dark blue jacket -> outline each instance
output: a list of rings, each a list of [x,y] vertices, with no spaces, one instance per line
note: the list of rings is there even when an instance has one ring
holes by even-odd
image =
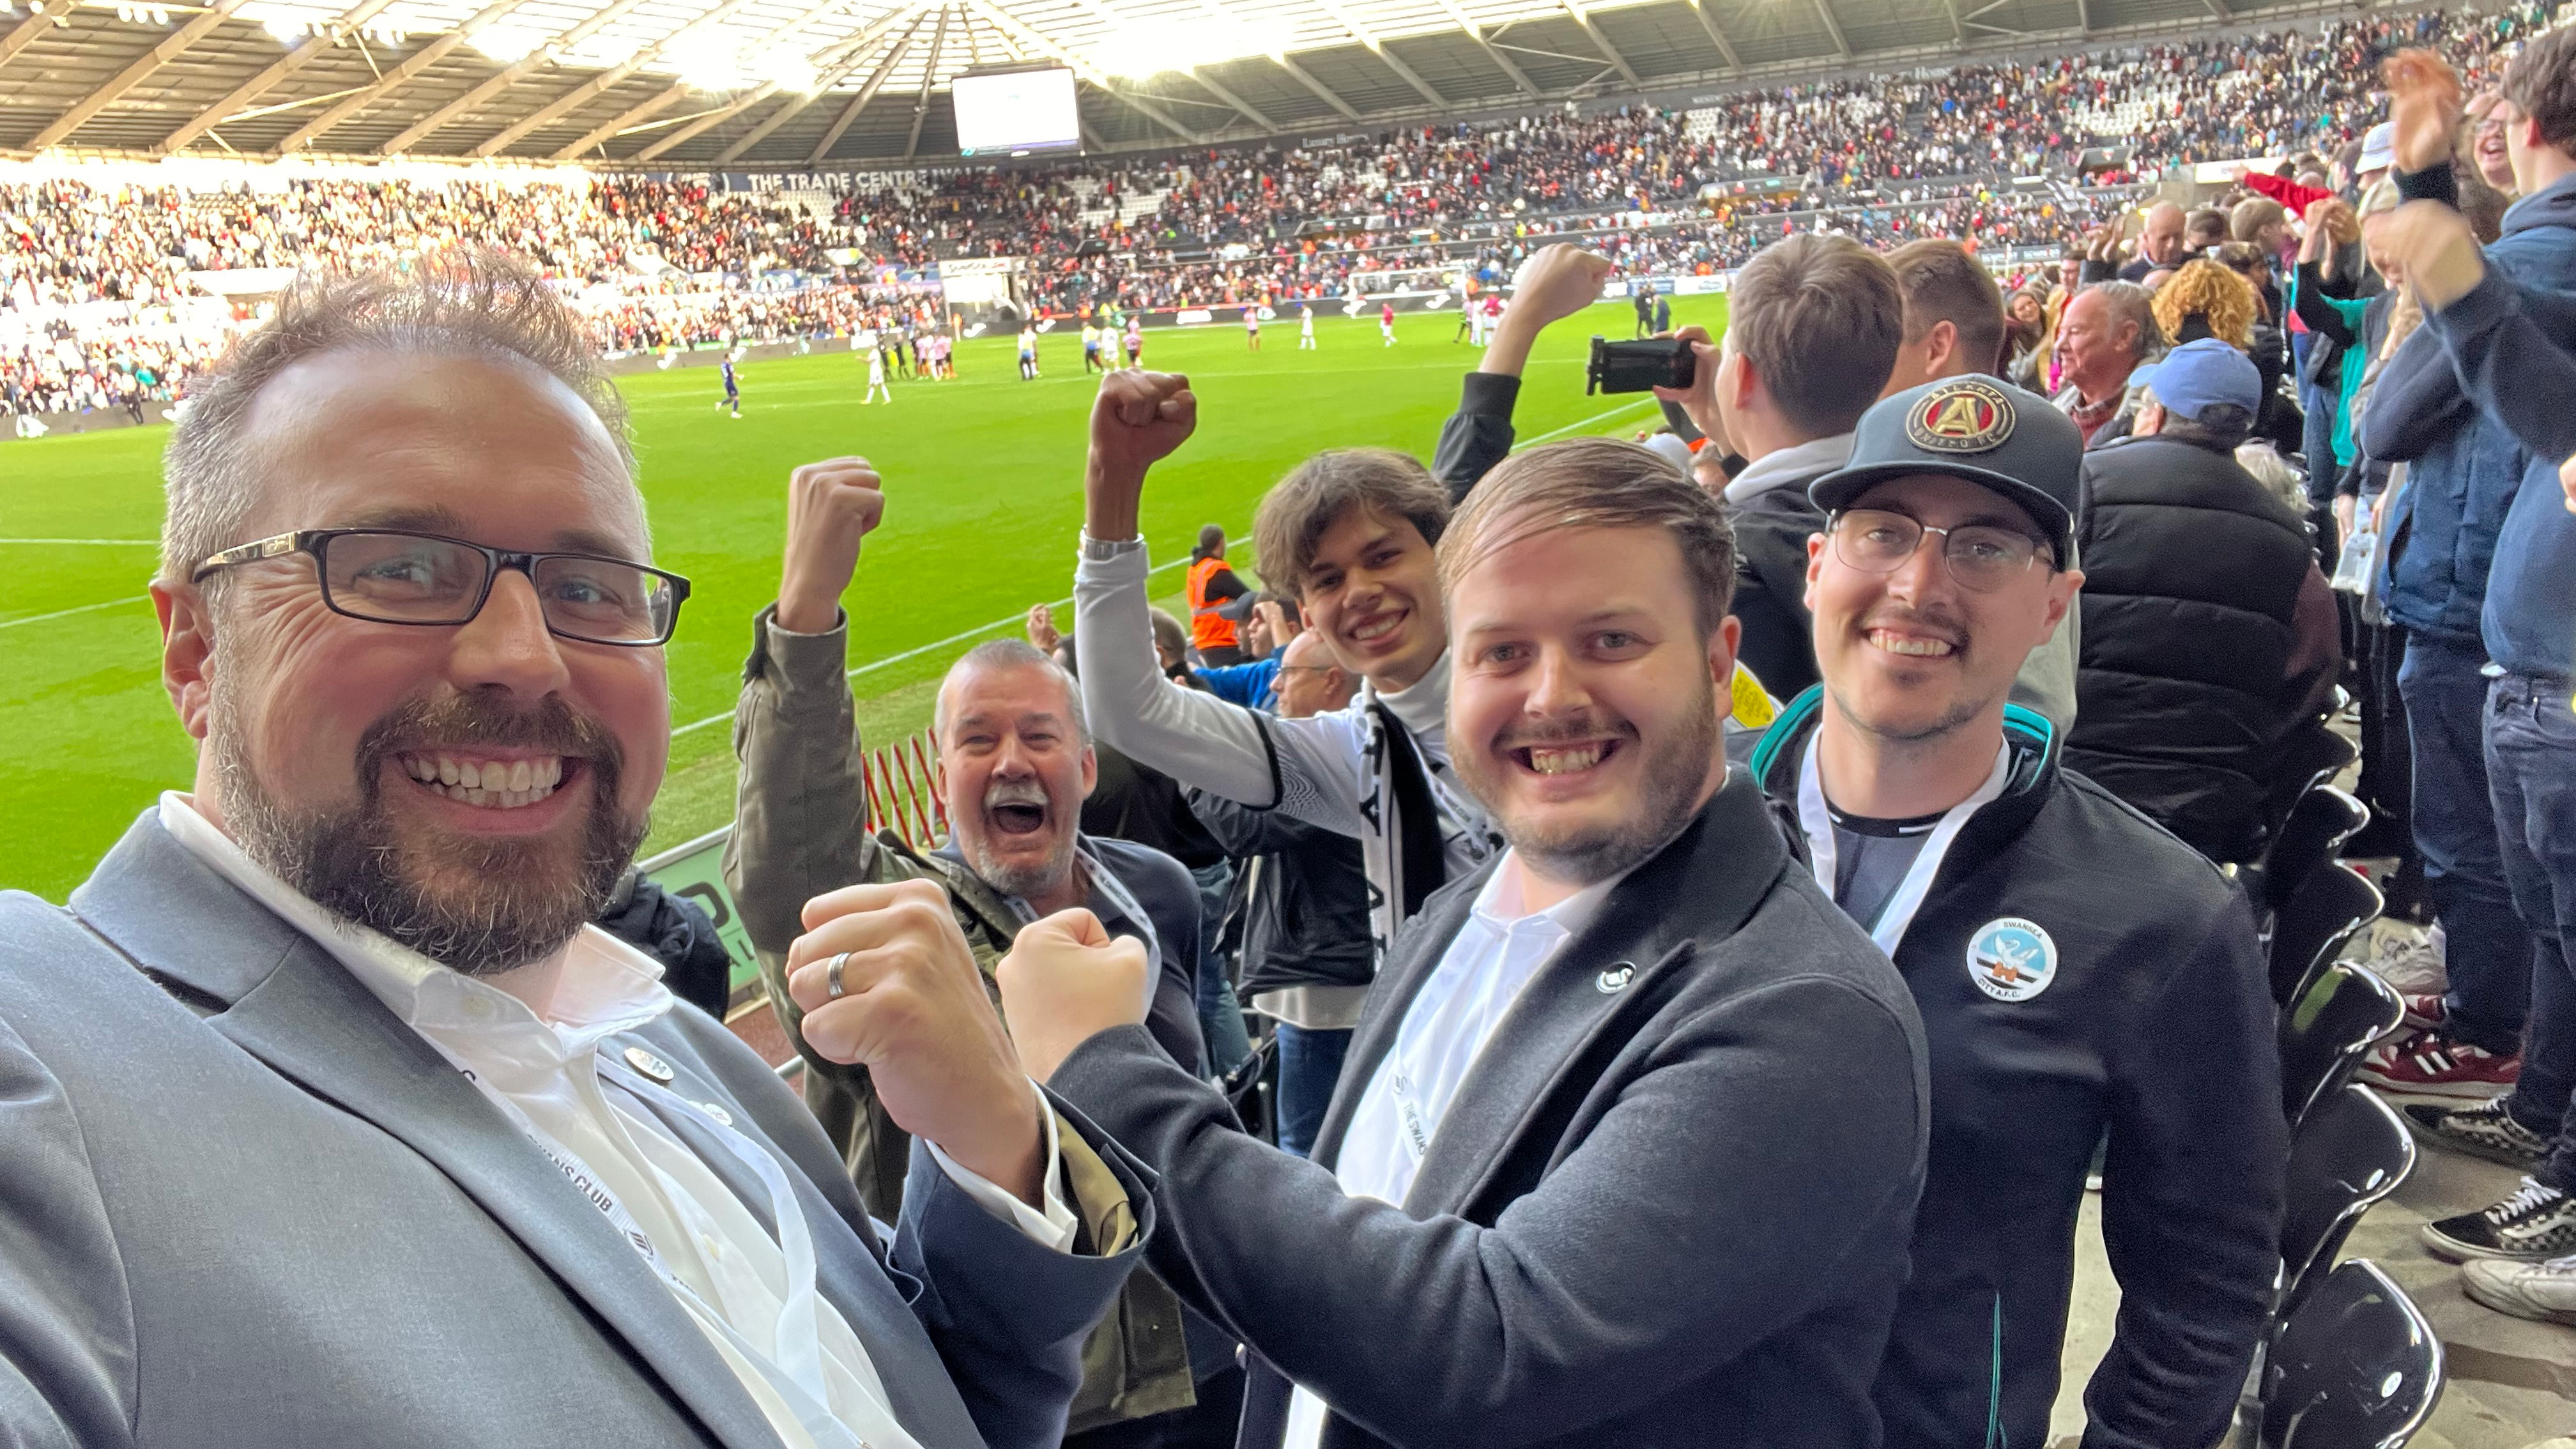
[[[2046,717],[2014,706],[2005,733],[2015,755],[2005,792],[1967,819],[1893,953],[1923,1019],[1933,1080],[1930,1158],[1912,1249],[1912,1266],[1874,1392],[1890,1447],[2035,1449],[2049,1439],[2088,1163],[2107,1135],[2101,1215],[2105,1248],[2122,1292],[2115,1339],[2086,1389],[2085,1449],[2168,1449],[2214,1443],[2226,1429],[2271,1301],[2286,1145],[2269,983],[2246,900],[2207,861],[2092,781],[2062,767]],[[1804,745],[1820,720],[1821,688],[1790,702],[1752,757],[1755,778],[1794,815]],[[2045,949],[2017,964],[1993,946],[1999,937]]]
[[[2565,508],[2557,464],[2576,451],[2576,413],[2567,402],[2576,392],[2576,301],[2563,294],[2576,290],[2576,177],[2569,177],[2517,203],[2504,217],[2504,236],[2486,251],[2491,270],[2474,291],[2427,319],[2426,330],[2439,337],[2470,398],[2525,445],[2527,462],[2495,548],[2481,620],[2481,635],[2490,658],[2510,672],[2562,680],[2576,677],[2576,517]]]
[[[2388,612],[2403,627],[2465,644],[2476,644],[2497,544],[2530,456],[2509,429],[2474,403],[2436,328],[2426,327],[2406,340],[2388,362],[2363,420],[2363,451],[2378,461],[2409,463],[2408,486],[2392,510],[2387,533],[2397,542],[2389,569]],[[2528,285],[2556,289],[2576,288],[2576,250],[2566,231],[2576,195],[2564,181],[2512,208],[2487,259],[2506,278]]]

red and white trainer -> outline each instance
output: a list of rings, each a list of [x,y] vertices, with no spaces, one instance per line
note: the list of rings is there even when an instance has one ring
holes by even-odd
[[[2359,1080],[2391,1093],[2485,1099],[2511,1089],[2519,1078],[2521,1054],[2500,1055],[2448,1037],[2437,1031],[2386,1043],[2374,1048],[2357,1074]]]

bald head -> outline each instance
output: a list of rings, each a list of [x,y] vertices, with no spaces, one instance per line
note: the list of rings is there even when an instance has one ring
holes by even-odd
[[[2173,266],[2183,253],[2188,219],[2183,208],[2171,202],[2160,202],[2147,211],[2141,251],[2148,260],[2159,268]]]

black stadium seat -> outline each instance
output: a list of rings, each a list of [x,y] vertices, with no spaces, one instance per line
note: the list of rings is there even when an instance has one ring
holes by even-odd
[[[2400,1449],[2425,1425],[2440,1397],[2445,1380],[2443,1347],[2419,1309],[2376,1264],[2358,1258],[2332,1270],[2284,1324],[2271,1343],[2263,1372],[2259,1440],[2260,1449]]]
[[[2284,1110],[2295,1132],[2320,1103],[2349,1082],[2371,1047],[2401,1026],[2405,1010],[2398,994],[2374,973],[2350,962],[2329,964],[2283,1013],[2278,1036]]]
[[[2337,849],[2366,825],[2371,813],[2362,802],[2342,790],[2320,784],[2303,792],[2278,832],[2261,865],[2257,903],[2268,912],[2278,912],[2314,869],[2332,859]]]
[[[2275,917],[2268,950],[2271,985],[2275,1003],[2286,1008],[2353,937],[2382,913],[2384,903],[2380,891],[2362,876],[2334,861],[2312,867],[2306,880],[2288,898]]]
[[[2353,1227],[2370,1207],[2386,1197],[2411,1174],[2417,1157],[2413,1138],[2395,1112],[2370,1087],[2348,1084],[2316,1105],[2300,1124],[2293,1139],[2286,1175],[2281,1235],[2282,1279],[2277,1314],[2284,1319],[2295,1316],[2303,1299],[2325,1278]]]

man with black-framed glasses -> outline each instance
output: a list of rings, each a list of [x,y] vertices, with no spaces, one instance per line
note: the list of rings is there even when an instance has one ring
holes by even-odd
[[[1033,1086],[963,953],[898,949],[850,931],[796,942],[792,968],[818,992],[805,1033],[866,1064],[891,1117],[919,1143],[893,1232],[875,1226],[814,1117],[747,1044],[666,988],[659,963],[591,925],[631,862],[669,755],[671,697],[663,655],[688,584],[654,565],[622,409],[586,329],[540,277],[491,255],[425,256],[401,276],[306,276],[192,393],[170,443],[158,607],[163,678],[198,755],[194,780],[145,811],[64,908],[0,895],[0,1356],[0,1443],[190,1449],[277,1443],[704,1446],[708,1449],[1054,1449],[1082,1371],[1078,1345],[1128,1279],[1154,1211],[1142,1179],[1116,1145]],[[856,885],[833,899],[909,915],[941,909],[935,886]]]
[[[1906,1286],[1874,1393],[1891,1444],[2036,1444],[2046,1442],[2071,1284],[2076,1220],[2095,1146],[2107,1138],[2102,1229],[2122,1294],[2118,1334],[2086,1393],[2086,1446],[2210,1445],[2225,1431],[2271,1297],[2285,1140],[2270,1000],[2248,905],[2208,863],[2060,761],[2060,738],[2045,716],[2009,703],[2014,676],[2074,603],[2084,575],[2063,568],[2083,507],[2081,433],[2044,398],[1983,376],[1938,380],[1883,399],[1860,420],[1850,463],[1809,486],[1828,528],[1810,541],[1807,594],[1822,682],[1789,704],[1753,753],[1755,777],[1803,834],[1814,879],[1896,962],[1925,1021],[1933,1083],[1930,1155]]]

